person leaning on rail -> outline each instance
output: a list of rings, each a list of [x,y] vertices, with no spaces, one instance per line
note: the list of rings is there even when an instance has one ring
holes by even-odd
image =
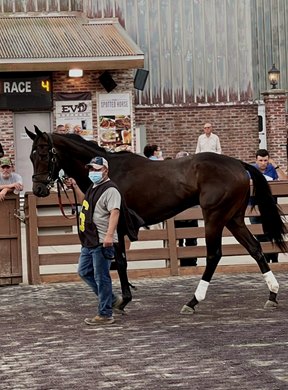
[[[4,201],[6,194],[10,192],[14,192],[15,194],[19,194],[19,192],[23,190],[23,181],[21,176],[13,171],[13,166],[11,161],[9,157],[2,157],[0,160],[0,201]]]

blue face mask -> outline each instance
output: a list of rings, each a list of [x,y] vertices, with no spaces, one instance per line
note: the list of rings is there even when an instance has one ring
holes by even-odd
[[[91,171],[90,173],[89,171],[89,176],[88,174],[90,180],[95,184],[97,184],[101,182],[103,178],[103,176],[102,172]]]

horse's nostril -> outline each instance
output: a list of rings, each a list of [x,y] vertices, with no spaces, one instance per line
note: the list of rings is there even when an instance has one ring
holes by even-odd
[[[46,186],[43,186],[38,184],[33,187],[33,194],[38,197],[45,197],[49,195],[49,191]]]

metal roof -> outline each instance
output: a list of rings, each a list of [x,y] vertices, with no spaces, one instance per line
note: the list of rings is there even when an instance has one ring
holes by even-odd
[[[80,67],[85,70],[142,68],[144,64],[144,54],[122,27],[117,19],[97,19],[93,20],[75,16],[8,16],[0,18],[0,71],[10,71],[43,70],[50,71],[67,70],[74,66]]]

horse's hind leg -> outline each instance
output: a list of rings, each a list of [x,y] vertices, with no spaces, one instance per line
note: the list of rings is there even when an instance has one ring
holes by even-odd
[[[227,225],[227,227],[238,241],[241,244],[245,247],[251,256],[255,259],[268,286],[270,292],[268,301],[264,305],[265,308],[274,308],[278,306],[277,298],[277,294],[279,289],[279,285],[266,260],[264,255],[260,244],[247,227],[244,222],[244,217],[237,217],[230,221]]]
[[[124,239],[122,241],[120,237],[119,238],[119,243],[115,244],[114,243],[115,249],[116,265],[120,281],[123,301],[119,308],[119,309],[123,311],[126,305],[132,300],[132,296],[130,288],[130,284],[128,279],[127,270],[127,264]]]
[[[215,221],[211,221],[205,225],[206,246],[207,248],[206,266],[204,272],[193,297],[187,304],[183,306],[180,312],[182,314],[193,314],[195,311],[195,307],[199,302],[204,300],[206,296],[207,289],[215,271],[220,260],[222,255],[221,248],[221,243],[223,227],[219,226]]]

